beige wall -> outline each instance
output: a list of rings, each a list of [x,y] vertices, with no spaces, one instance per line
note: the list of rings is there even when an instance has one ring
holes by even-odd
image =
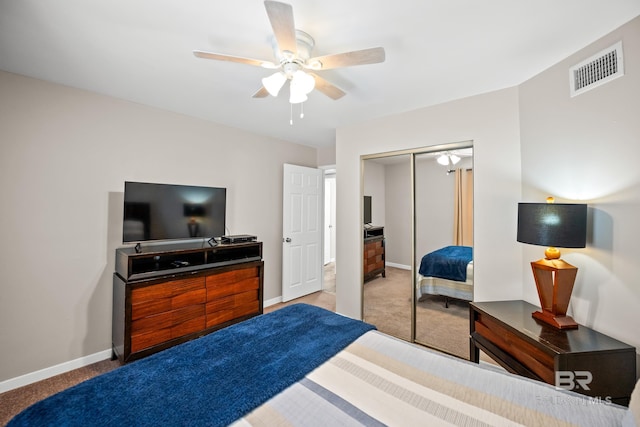
[[[502,90],[338,129],[336,146],[338,206],[337,225],[341,231],[338,235],[337,260],[337,312],[359,318],[361,314],[362,239],[360,229],[361,216],[360,199],[360,156],[365,155],[473,140],[474,153],[475,201],[474,276],[476,285],[475,296],[476,300],[518,299],[522,297],[522,281],[521,249],[515,240],[517,213],[517,203],[520,199],[520,158],[518,104],[518,91],[516,87]]]
[[[637,165],[640,154],[640,16],[624,26],[521,85],[520,93],[523,199],[527,201],[541,201],[550,194],[560,201],[582,201],[589,204],[590,231],[586,249],[564,250],[562,258],[579,268],[570,308],[576,320],[635,346],[640,350],[640,335],[637,330],[640,320],[640,290],[638,268],[640,256],[638,216],[640,212],[640,170]],[[569,67],[611,46],[621,40],[623,44],[625,76],[573,98],[569,96]],[[522,277],[524,298],[532,302],[538,301],[531,272],[524,269]],[[523,263],[542,258],[542,249],[535,246],[523,245]]]
[[[335,165],[336,162],[335,157],[335,145],[332,145],[328,147],[322,147],[317,149],[317,166],[328,166]]]
[[[412,243],[411,236],[412,223],[411,194],[411,157],[403,154],[401,162],[385,166],[385,198],[384,202],[385,212],[385,262],[400,265],[410,265]]]
[[[0,339],[3,351],[0,357],[0,382],[58,364],[110,349],[111,335],[112,278],[115,248],[121,244],[123,185],[124,180],[228,187],[227,226],[232,234],[255,234],[264,242],[265,278],[265,300],[281,296],[282,164],[287,163],[316,167],[317,154],[314,148],[283,142],[208,122],[91,93],[7,73],[0,71],[0,191],[2,203],[0,217],[2,289],[0,300]]]

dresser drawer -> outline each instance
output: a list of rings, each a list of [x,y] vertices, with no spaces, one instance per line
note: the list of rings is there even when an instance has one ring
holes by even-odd
[[[365,273],[369,273],[373,271],[378,269],[382,269],[385,267],[384,262],[381,256],[375,258],[367,260],[367,263],[365,263]]]
[[[162,343],[169,340],[203,330],[205,326],[205,304],[199,304],[150,316],[135,320],[131,324],[131,351],[134,352]]]
[[[490,317],[480,313],[476,316],[475,327],[475,331],[489,341],[510,355],[524,366],[533,372],[546,382],[550,384],[555,384],[554,355],[543,351],[512,332],[501,323]]]
[[[227,296],[255,290],[257,296],[257,291],[260,286],[260,274],[258,268],[248,268],[228,272],[211,276],[207,276],[206,285],[206,301],[209,302]]]
[[[376,241],[378,242],[373,242],[365,244],[365,248],[364,252],[365,258],[370,258],[382,255],[384,251],[383,248],[382,241]]]
[[[131,314],[133,320],[178,309],[180,308],[204,303],[206,299],[205,279],[203,277],[195,278],[176,280],[154,285],[133,289],[131,295]]]
[[[218,308],[209,310],[209,307],[213,307],[213,305],[207,305],[207,309],[206,324],[207,328],[216,326],[223,323],[240,317],[254,314],[255,315],[260,314],[260,303],[257,301],[251,301],[240,305],[230,306],[222,309]]]

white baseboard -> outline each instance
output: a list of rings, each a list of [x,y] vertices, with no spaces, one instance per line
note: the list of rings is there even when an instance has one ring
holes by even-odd
[[[392,263],[390,262],[386,262],[385,265],[387,266],[405,270],[411,270],[411,266],[400,264]]]
[[[263,301],[263,307],[265,308],[282,302],[282,298],[281,296],[279,297],[273,298],[269,300]]]
[[[14,378],[0,382],[0,393],[2,393],[24,386],[67,372],[98,362],[111,358],[112,350],[109,349],[73,360],[66,362],[30,373]]]

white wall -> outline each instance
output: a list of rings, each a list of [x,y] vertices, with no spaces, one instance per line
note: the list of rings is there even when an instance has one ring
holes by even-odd
[[[232,234],[255,234],[262,241],[265,264],[265,301],[281,295],[282,166],[284,162],[316,167],[316,149],[271,139],[192,118],[0,71],[0,199],[0,233],[3,243],[0,249],[0,270],[2,274],[2,295],[0,299],[0,381],[111,349],[112,274],[114,267],[114,250],[121,242],[124,180],[227,187],[227,225]]]
[[[516,241],[517,203],[520,199],[520,155],[517,87],[502,90],[338,129],[336,151],[338,199],[337,225],[341,231],[338,235],[337,263],[340,267],[336,280],[338,312],[356,318],[361,318],[362,239],[360,229],[361,214],[360,205],[360,156],[370,154],[472,140],[474,147],[475,224],[474,243],[475,250],[474,257],[475,299],[479,301],[506,299],[520,299],[522,295],[522,280],[521,247]]]
[[[523,201],[542,201],[550,194],[559,201],[588,203],[590,231],[586,249],[563,250],[563,259],[579,268],[570,308],[575,320],[640,348],[640,335],[636,329],[640,323],[640,288],[638,276],[640,253],[638,216],[640,212],[640,170],[637,165],[640,154],[640,16],[622,27],[521,85],[520,89]],[[611,46],[619,40],[623,42],[625,76],[573,98],[569,96],[569,67]],[[522,279],[524,298],[537,305],[538,299],[531,271],[523,268]],[[524,251],[523,262],[527,263],[542,257],[544,248],[522,244]]]

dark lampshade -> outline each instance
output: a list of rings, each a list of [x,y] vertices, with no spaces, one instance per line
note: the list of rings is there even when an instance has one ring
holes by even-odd
[[[584,248],[586,244],[587,210],[587,204],[538,203],[518,203],[518,218],[517,241],[534,245],[564,248]]]

